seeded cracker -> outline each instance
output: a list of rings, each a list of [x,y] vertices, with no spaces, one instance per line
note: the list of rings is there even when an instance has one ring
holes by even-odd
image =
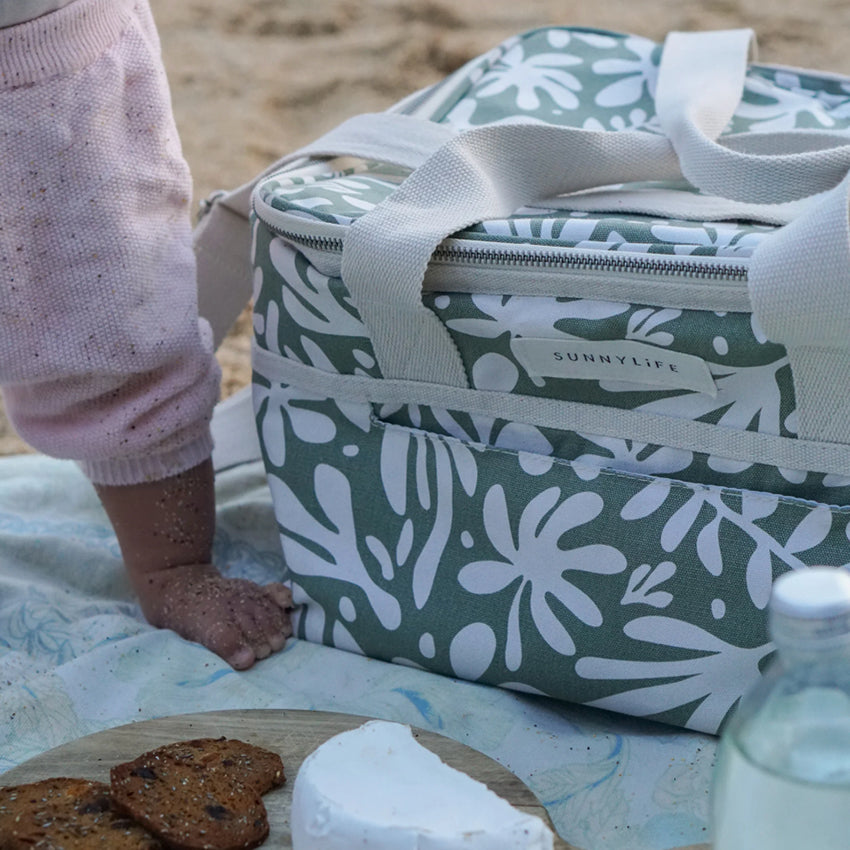
[[[0,850],[119,850],[163,850],[164,845],[135,822],[117,811],[111,804],[108,785],[83,779],[60,777],[32,783],[0,788]]]
[[[260,795],[285,783],[284,766],[279,755],[269,750],[238,740],[222,737],[217,739],[203,738],[167,744],[144,754],[138,758],[164,758],[207,770],[222,770],[233,778],[253,787]]]
[[[209,848],[213,850],[243,850],[257,846],[265,840],[269,831],[268,819],[261,795],[284,781],[282,762],[276,754],[239,741],[224,739],[199,739],[162,746],[111,770],[111,794],[114,805],[121,811],[141,823],[169,846],[178,850]]]

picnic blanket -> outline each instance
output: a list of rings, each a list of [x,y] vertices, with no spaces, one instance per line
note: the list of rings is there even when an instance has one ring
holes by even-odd
[[[280,708],[335,711],[402,722],[443,734],[487,754],[514,772],[541,799],[562,837],[583,850],[658,850],[707,841],[710,778],[715,739],[641,720],[444,677],[297,640],[248,671],[236,672],[207,649],[145,623],[124,574],[117,543],[92,487],[74,464],[31,454],[0,459],[0,773],[44,751],[81,736],[134,721],[206,710]],[[258,460],[218,464],[218,516],[214,558],[230,574],[262,582],[286,578],[264,472]]]

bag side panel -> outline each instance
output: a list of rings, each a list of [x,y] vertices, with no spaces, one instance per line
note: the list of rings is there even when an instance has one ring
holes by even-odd
[[[376,421],[368,404],[343,404],[256,374],[254,387],[255,405],[274,505],[297,602],[303,604],[298,636],[395,662],[414,664],[445,674],[641,715],[705,731],[714,731],[770,654],[764,614],[772,581],[779,572],[817,563],[838,563],[846,554],[849,512],[769,494],[729,490],[616,471],[473,443]]]

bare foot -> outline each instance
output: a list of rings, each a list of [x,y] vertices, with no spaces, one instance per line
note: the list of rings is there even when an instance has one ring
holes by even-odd
[[[186,639],[202,644],[239,670],[247,669],[257,661],[281,649],[292,632],[289,611],[293,606],[290,590],[281,584],[259,585],[247,580],[223,578],[211,564],[172,567],[140,576],[137,581],[137,591],[143,612],[152,625],[173,630]]]

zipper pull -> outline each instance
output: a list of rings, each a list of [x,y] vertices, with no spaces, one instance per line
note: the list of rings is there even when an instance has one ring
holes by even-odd
[[[216,190],[211,193],[204,199],[199,202],[196,217],[196,223],[200,223],[210,212],[214,206],[221,198],[227,194],[225,190]]]

